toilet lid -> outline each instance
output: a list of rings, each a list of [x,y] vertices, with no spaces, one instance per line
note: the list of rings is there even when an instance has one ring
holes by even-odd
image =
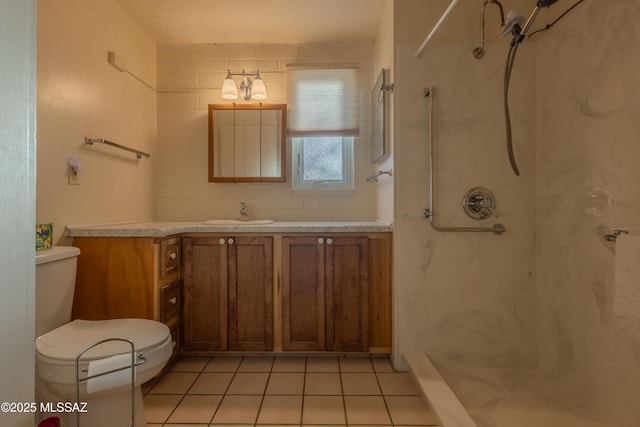
[[[162,323],[146,319],[114,319],[97,321],[75,320],[43,335],[36,339],[36,346],[37,354],[49,359],[66,360],[74,360],[81,351],[94,344],[103,340],[113,338],[124,338],[132,341],[137,352],[143,352],[160,344],[166,340],[170,333],[168,327]],[[130,344],[118,341],[105,343],[89,350],[83,356],[83,360],[103,358],[130,351]]]

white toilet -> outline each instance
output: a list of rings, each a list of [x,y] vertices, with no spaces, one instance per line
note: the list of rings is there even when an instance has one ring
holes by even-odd
[[[131,405],[133,400],[135,405],[134,427],[145,427],[141,385],[159,373],[168,360],[172,352],[172,341],[168,327],[162,323],[145,319],[122,319],[95,321],[78,320],[70,321],[75,282],[78,248],[61,246],[36,254],[36,396],[38,401],[50,405],[54,408],[65,408],[61,412],[55,409],[49,414],[40,414],[40,420],[52,415],[60,417],[63,426],[77,427],[76,413],[80,412],[81,427],[128,427],[132,416]],[[80,405],[73,406],[76,401],[76,359],[79,353],[96,343],[113,338],[124,338],[132,341],[135,349],[134,357],[138,363],[135,370],[135,383],[133,399],[131,391],[131,369],[122,370],[80,382]],[[131,356],[131,345],[121,341],[109,341],[87,351],[82,357],[80,364],[81,378],[125,366],[130,366]],[[72,412],[64,412],[70,408]]]

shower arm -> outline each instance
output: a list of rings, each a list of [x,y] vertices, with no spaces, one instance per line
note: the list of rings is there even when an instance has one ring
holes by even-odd
[[[503,8],[501,4],[498,0],[485,0],[481,9],[481,25],[480,42],[480,46],[474,49],[473,55],[476,59],[480,59],[484,56],[485,34],[485,15],[486,7],[488,3],[496,4],[500,10],[501,22],[501,26],[504,27],[505,23],[504,12]]]

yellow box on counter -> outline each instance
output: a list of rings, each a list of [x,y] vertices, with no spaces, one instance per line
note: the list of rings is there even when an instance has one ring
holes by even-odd
[[[52,248],[52,239],[53,223],[36,223],[36,251],[40,251],[50,249]]]

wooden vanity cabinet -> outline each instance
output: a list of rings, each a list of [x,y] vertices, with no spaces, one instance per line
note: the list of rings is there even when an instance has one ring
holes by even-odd
[[[183,352],[194,354],[228,350],[259,351],[272,351],[273,295],[273,241],[272,237],[252,236],[189,236],[183,238],[184,323]]]
[[[181,297],[181,239],[175,235],[166,238],[140,237],[74,237],[72,245],[79,248],[81,253],[78,259],[76,283],[72,313],[72,319],[99,320],[122,318],[144,318],[160,321],[166,324],[172,333],[174,350],[172,357],[166,367],[170,367],[177,356],[180,345]]]
[[[221,351],[265,352],[270,351],[325,351],[389,353],[391,348],[391,302],[392,258],[391,233],[287,234],[222,234],[188,233],[161,238],[147,237],[74,237],[73,244],[82,250],[78,262],[77,279],[72,318],[95,320],[132,317],[158,320],[169,326],[174,342],[173,361],[178,354],[215,354]]]
[[[356,236],[334,237],[284,236],[283,241],[283,350],[369,351],[368,317],[369,299],[369,238]]]

